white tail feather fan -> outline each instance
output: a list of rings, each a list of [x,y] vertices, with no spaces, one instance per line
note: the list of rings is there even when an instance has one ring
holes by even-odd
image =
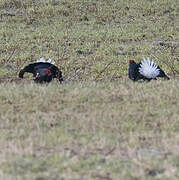
[[[35,62],[38,62],[49,63],[54,65],[55,63],[56,62],[50,59],[50,58],[47,60],[46,61],[43,57],[41,58]]]
[[[142,60],[139,68],[139,70],[140,74],[144,76],[145,77],[150,79],[151,78],[155,78],[159,75],[160,71],[157,67],[156,63],[155,63],[153,59],[151,62],[149,58],[145,59],[144,57],[143,62]]]

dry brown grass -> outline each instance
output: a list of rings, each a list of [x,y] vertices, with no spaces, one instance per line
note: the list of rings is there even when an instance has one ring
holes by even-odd
[[[142,179],[160,178],[165,179],[170,178],[175,180],[178,175],[178,145],[179,101],[178,80],[162,81],[155,81],[148,83],[134,83],[127,80],[129,79],[124,79],[111,82],[107,81],[103,82],[79,82],[60,85],[54,82],[49,85],[37,85],[33,83],[9,83],[1,84],[0,100],[1,134],[0,144],[1,174],[5,179],[16,177],[18,179],[37,179],[41,177],[43,179],[133,179],[137,178]]]

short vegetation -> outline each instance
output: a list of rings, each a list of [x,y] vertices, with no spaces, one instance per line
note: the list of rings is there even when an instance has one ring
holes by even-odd
[[[134,1],[128,0],[41,0],[37,1],[31,0],[0,0],[0,7],[0,123],[0,179],[7,180],[50,180],[116,180],[120,179],[131,180],[138,179],[142,180],[159,179],[166,180],[179,178],[179,146],[178,142],[179,134],[179,34],[179,12],[177,0],[138,0]],[[56,80],[48,84],[34,84],[31,75],[26,75],[24,79],[19,79],[17,75],[24,66],[34,62],[42,57],[52,59],[63,73],[64,79],[69,79],[66,83],[61,84]],[[128,60],[133,59],[137,62],[148,57],[154,60],[166,73],[170,78],[170,80],[157,79],[149,82],[132,82],[128,77]],[[80,73],[76,79],[71,82],[70,78],[80,69]]]

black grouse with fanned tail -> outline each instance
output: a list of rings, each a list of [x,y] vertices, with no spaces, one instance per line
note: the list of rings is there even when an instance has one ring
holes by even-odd
[[[30,64],[23,69],[19,72],[19,78],[23,78],[24,74],[24,73],[29,72],[27,73],[32,73],[34,78],[34,81],[38,83],[49,82],[51,82],[53,78],[57,78],[61,83],[63,81],[62,72],[54,65],[55,63],[50,59],[46,61],[45,62],[44,58],[41,58],[41,59],[34,63]]]
[[[144,59],[139,63],[138,64],[133,60],[129,60],[129,78],[134,81],[137,81],[141,79],[151,81],[149,80],[156,79],[158,77],[163,77],[161,78],[169,79],[169,78],[162,69],[158,66],[156,64],[153,60],[151,62],[149,58],[146,59]]]

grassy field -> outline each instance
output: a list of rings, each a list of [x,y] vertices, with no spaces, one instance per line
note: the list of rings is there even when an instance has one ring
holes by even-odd
[[[138,0],[134,1],[128,0],[85,0],[62,0],[0,0],[0,7],[0,123],[0,179],[5,180],[116,180],[124,179],[129,180],[150,180],[155,179],[174,180],[179,178],[179,57],[179,4],[177,0]],[[74,81],[63,84],[59,84],[56,80],[49,84],[38,85],[33,83],[31,75],[22,80],[18,79],[17,75],[20,69],[41,57],[50,58],[54,60],[63,73],[64,79],[70,78],[81,67],[81,72],[78,78]],[[128,79],[128,59],[134,59],[138,62],[146,56],[154,59],[171,79],[167,81],[163,80],[153,81],[149,83],[134,83]]]

